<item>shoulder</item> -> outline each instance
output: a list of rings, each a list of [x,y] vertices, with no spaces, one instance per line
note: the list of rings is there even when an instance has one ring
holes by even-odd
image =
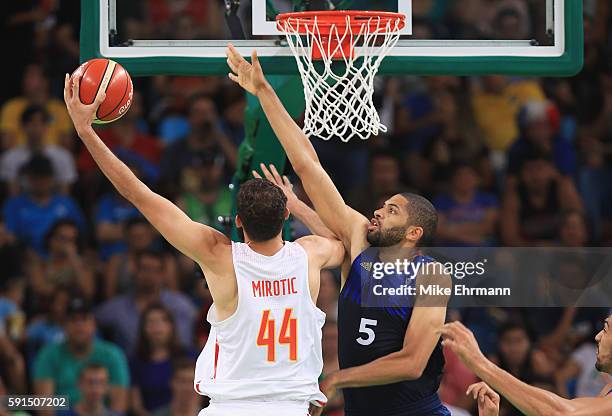
[[[41,348],[36,358],[36,362],[40,364],[37,365],[45,365],[50,364],[54,361],[59,360],[65,347],[65,342],[58,342],[48,343]]]
[[[24,205],[28,202],[27,198],[23,195],[19,195],[12,197],[8,198],[5,202],[5,207],[7,207],[16,208]]]
[[[189,297],[182,293],[168,290],[164,290],[161,294],[163,302],[172,309],[180,309],[181,311],[186,310],[195,313],[196,309]]]
[[[435,209],[441,210],[443,211],[448,209],[453,205],[454,205],[452,198],[447,194],[443,193],[438,195],[433,199],[433,205],[437,208]]]
[[[3,114],[17,113],[23,110],[26,105],[26,100],[21,97],[16,97],[9,100],[2,106],[1,110]]]
[[[488,207],[492,206],[496,206],[498,204],[498,200],[496,196],[492,194],[484,192],[478,192],[476,196],[476,200],[481,204]]]
[[[96,339],[94,342],[93,349],[94,353],[98,359],[105,359],[109,361],[120,360],[126,360],[125,355],[121,349],[116,345],[105,340]]]
[[[308,255],[314,254],[325,253],[337,246],[342,246],[342,242],[339,240],[324,237],[313,235],[309,235],[307,236],[301,237],[295,241],[295,245],[296,244],[304,249]]]

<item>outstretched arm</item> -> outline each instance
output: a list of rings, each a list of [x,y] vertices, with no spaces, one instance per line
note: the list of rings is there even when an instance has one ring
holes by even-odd
[[[180,251],[201,264],[207,263],[212,256],[207,256],[217,244],[228,242],[227,238],[216,230],[193,221],[175,205],[166,199],[150,190],[144,183],[140,181],[126,165],[114,155],[99,137],[91,126],[95,112],[104,99],[104,94],[100,93],[93,104],[89,105],[82,104],[79,97],[79,84],[81,75],[70,78],[67,74],[65,80],[64,98],[71,118],[79,136],[104,174],[123,197],[130,201],[169,242]]]
[[[524,413],[531,416],[602,416],[612,414],[612,397],[586,398],[568,400],[548,391],[528,385],[495,365],[482,354],[473,333],[458,321],[445,325],[442,331],[443,345],[451,349],[467,367],[471,369],[475,374],[492,388],[508,399],[511,403]]]
[[[354,251],[359,250],[366,244],[365,239],[368,220],[362,215],[346,205],[342,197],[328,175],[320,164],[314,148],[309,140],[288,113],[270,85],[265,79],[255,51],[252,55],[252,64],[246,61],[233,46],[229,44],[227,52],[228,58],[227,62],[233,72],[229,74],[230,78],[252,94],[257,96],[266,115],[274,131],[282,145],[295,171],[299,176],[308,195],[326,226],[343,241],[346,247],[352,247]]]

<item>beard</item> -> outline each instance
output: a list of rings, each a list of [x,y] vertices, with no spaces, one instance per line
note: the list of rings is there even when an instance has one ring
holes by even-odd
[[[379,229],[371,232],[367,234],[367,240],[370,245],[376,247],[389,247],[398,244],[404,240],[407,227],[393,227],[385,230]]]

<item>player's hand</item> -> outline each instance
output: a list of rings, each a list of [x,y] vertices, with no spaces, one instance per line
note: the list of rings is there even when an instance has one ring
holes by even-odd
[[[105,93],[100,91],[92,104],[87,105],[82,103],[79,97],[79,87],[82,76],[82,73],[78,72],[71,77],[67,74],[65,75],[64,99],[70,116],[77,132],[84,128],[90,127],[93,122],[97,110],[105,98]]]
[[[293,190],[293,186],[286,175],[281,176],[274,165],[270,163],[269,168],[264,164],[260,162],[260,168],[263,174],[266,179],[272,182],[280,188],[286,196],[288,201],[288,205],[294,201],[298,199],[296,195]],[[262,178],[260,174],[257,171],[253,170],[252,173],[255,178]]]
[[[470,385],[465,395],[472,395],[474,399],[478,401],[478,411],[479,416],[499,416],[500,396],[484,382],[481,382]]]
[[[451,349],[461,360],[467,367],[473,370],[477,364],[485,362],[486,358],[482,353],[472,332],[461,323],[457,321],[445,324],[440,331],[443,338],[442,345]]]
[[[319,416],[323,411],[326,404],[332,401],[337,392],[336,379],[335,374],[338,372],[334,372],[325,377],[319,384],[319,388],[326,397],[328,401],[321,407],[311,405],[309,411],[311,416]]]
[[[229,78],[238,84],[253,95],[257,96],[259,91],[261,91],[267,84],[267,83],[257,56],[256,50],[252,52],[252,62],[250,63],[246,61],[234,47],[233,45],[229,44],[226,52],[227,58],[227,62],[232,72],[228,74]]]

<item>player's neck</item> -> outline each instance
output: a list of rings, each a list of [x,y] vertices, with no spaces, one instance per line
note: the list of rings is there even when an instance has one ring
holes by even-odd
[[[380,248],[379,253],[380,259],[383,261],[393,261],[399,259],[410,259],[417,255],[418,249],[412,245],[405,243],[386,247]]]
[[[267,256],[271,256],[275,254],[283,248],[284,242],[280,235],[270,240],[258,242],[252,241],[247,237],[245,235],[245,241],[248,246],[254,251],[260,254]]]

